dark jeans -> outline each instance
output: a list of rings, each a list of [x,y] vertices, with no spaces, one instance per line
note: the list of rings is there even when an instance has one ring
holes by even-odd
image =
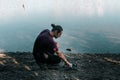
[[[47,64],[57,64],[61,62],[61,58],[56,55],[49,53],[35,53],[33,54],[35,59],[37,63],[38,64],[42,64],[40,63]],[[44,54],[48,55],[48,58],[45,58]]]

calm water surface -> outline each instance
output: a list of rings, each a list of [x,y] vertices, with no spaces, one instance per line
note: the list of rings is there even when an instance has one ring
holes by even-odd
[[[65,49],[67,48],[71,48],[72,52],[81,53],[108,53],[106,52],[113,53],[120,53],[120,8],[120,1],[118,0],[42,0],[28,0],[30,1],[24,0],[16,0],[18,1],[12,0],[0,0],[0,51],[14,51],[12,52],[19,51],[32,51],[33,46],[35,38],[36,38],[40,31],[41,31],[46,28],[51,29],[50,23],[54,23],[63,26],[64,31],[62,37],[56,40],[57,41],[58,41],[60,45],[60,50],[61,50],[66,53]]]

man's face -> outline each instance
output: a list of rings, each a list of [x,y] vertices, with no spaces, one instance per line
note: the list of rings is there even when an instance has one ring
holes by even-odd
[[[56,38],[60,37],[62,35],[62,31],[58,33],[59,32],[55,31],[54,36]]]

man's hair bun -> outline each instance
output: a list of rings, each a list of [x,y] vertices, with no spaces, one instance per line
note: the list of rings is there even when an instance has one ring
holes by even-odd
[[[54,29],[56,25],[55,24],[51,24],[51,25]]]

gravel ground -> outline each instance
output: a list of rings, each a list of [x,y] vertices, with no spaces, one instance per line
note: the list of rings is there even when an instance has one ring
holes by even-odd
[[[0,53],[0,80],[120,80],[120,54],[72,54],[65,54],[67,58],[70,62],[77,63],[78,65],[77,69],[75,70],[68,70],[63,67],[63,63],[62,63],[56,68],[50,68],[45,70],[41,70],[37,64],[36,63],[31,53],[27,52],[10,52],[8,53]]]

